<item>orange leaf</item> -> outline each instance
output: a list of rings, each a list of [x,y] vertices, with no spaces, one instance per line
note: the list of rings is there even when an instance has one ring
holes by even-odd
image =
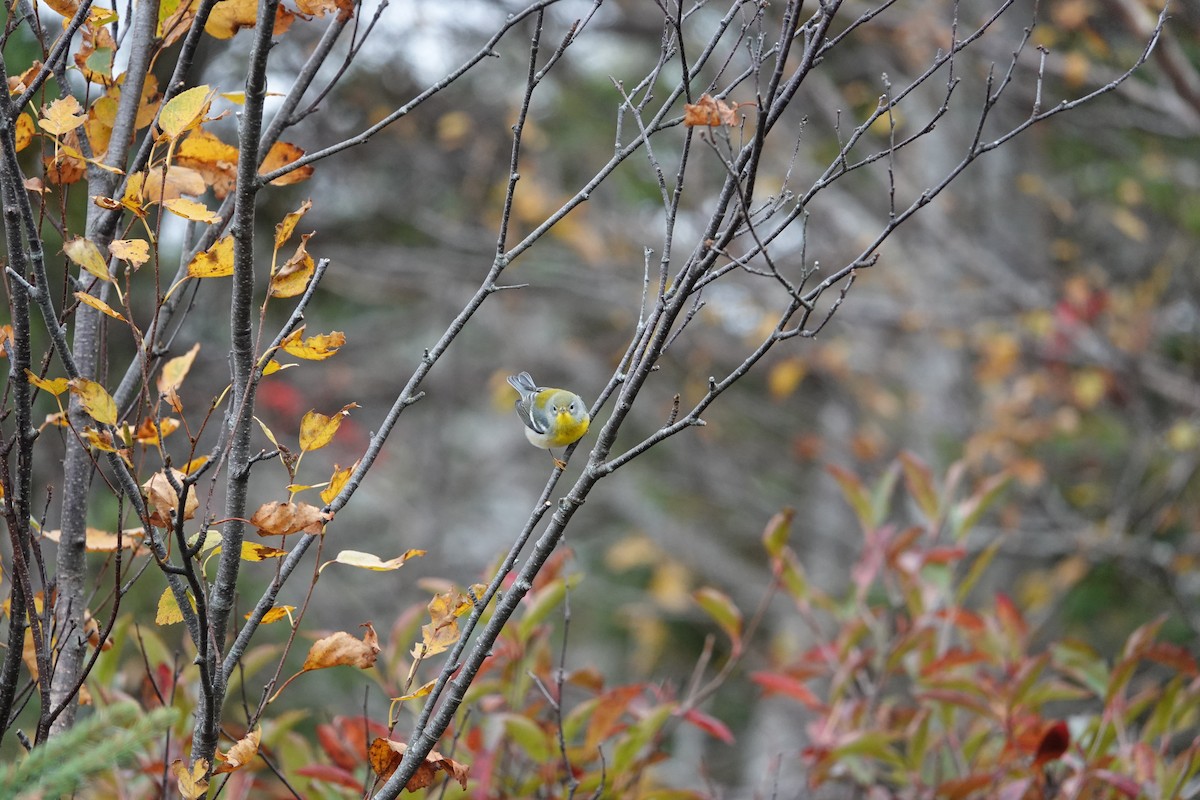
[[[406,789],[410,792],[429,787],[436,781],[438,771],[443,771],[455,780],[465,789],[470,766],[446,757],[436,751],[431,751],[406,785]],[[408,744],[378,737],[370,745],[369,756],[372,767],[380,777],[385,780],[393,774],[400,764]]]
[[[731,127],[738,124],[736,112],[737,106],[731,106],[723,100],[715,99],[706,93],[702,95],[695,104],[684,104],[684,126],[693,126],[716,127],[722,126]]]
[[[259,174],[266,174],[288,165],[300,159],[305,154],[304,150],[293,144],[279,141],[270,148],[259,170]],[[314,170],[310,164],[298,168],[272,181],[271,184],[277,186],[288,185],[304,181],[311,177]]]
[[[14,132],[15,138],[15,146],[16,152],[20,152],[30,144],[35,134],[35,125],[31,116],[27,113],[21,113],[17,119]]]
[[[157,422],[149,418],[145,418],[134,433],[134,440],[142,444],[151,445],[160,444],[163,438],[177,430],[181,426],[181,422],[177,419],[167,417]]]

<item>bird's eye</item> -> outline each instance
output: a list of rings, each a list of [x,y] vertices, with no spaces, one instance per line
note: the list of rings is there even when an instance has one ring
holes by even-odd
[[[575,405],[576,404],[572,403],[569,406],[569,412],[574,413],[576,409]]]

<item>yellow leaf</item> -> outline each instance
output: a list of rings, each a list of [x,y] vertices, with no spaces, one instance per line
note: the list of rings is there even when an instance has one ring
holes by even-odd
[[[286,352],[298,358],[309,360],[323,360],[335,355],[338,349],[345,344],[346,340],[344,333],[336,331],[323,335],[317,335],[301,340],[304,330],[303,326],[284,339],[282,349]]]
[[[185,198],[176,198],[164,202],[162,206],[172,213],[185,219],[211,224],[221,221],[220,217],[203,204],[199,202]]]
[[[203,194],[206,188],[204,177],[199,171],[173,163],[166,171],[165,176],[161,169],[156,169],[146,173],[139,173],[135,176],[131,176],[131,184],[134,177],[141,177],[140,194],[148,203],[157,203],[178,199],[185,195],[196,196]]]
[[[807,370],[803,360],[797,357],[792,357],[778,363],[773,366],[767,375],[768,391],[772,399],[778,401],[788,398],[796,391],[806,374]]]
[[[216,136],[200,128],[195,128],[178,146],[174,163],[196,170],[202,177],[205,183],[211,187],[217,199],[224,199],[235,184],[238,156],[237,148],[224,142]]]
[[[189,475],[193,473],[209,461],[209,456],[200,456],[188,462],[182,469],[182,473]]]
[[[200,553],[204,553],[219,548],[223,540],[220,532],[214,529],[208,529],[204,531],[198,531],[187,538],[187,544],[189,548],[195,548]]]
[[[157,625],[163,626],[176,624],[183,621],[183,616],[172,590],[168,586],[160,596],[155,619]],[[191,597],[189,592],[189,602]]]
[[[263,616],[261,620],[261,624],[270,624],[286,617],[289,617],[291,612],[296,608],[290,605],[283,606],[275,606],[268,610]],[[244,619],[250,619],[251,613],[244,614]]]
[[[14,131],[16,152],[20,152],[28,146],[32,141],[35,134],[35,125],[31,116],[27,113],[23,113],[18,116]]]
[[[201,345],[197,343],[186,353],[168,360],[164,365],[157,379],[157,387],[160,393],[166,393],[173,390],[177,391],[181,386],[193,363]]]
[[[286,550],[280,549],[257,543],[248,541],[243,541],[241,549],[240,557],[242,561],[257,562],[271,558],[279,558],[287,554]]]
[[[319,669],[342,665],[368,669],[374,666],[380,649],[376,632],[370,623],[364,623],[361,627],[367,628],[362,640],[357,639],[348,633],[340,631],[318,640],[312,645],[302,668],[303,671]]]
[[[106,452],[118,452],[114,439],[111,433],[107,431],[100,431],[89,426],[84,428],[81,434],[82,438],[89,448],[94,448]]]
[[[52,379],[42,379],[27,369],[25,371],[27,378],[31,384],[41,390],[57,396],[69,389],[69,383],[68,379],[64,377]]]
[[[92,275],[103,280],[110,280],[109,276],[107,262],[95,244],[88,240],[78,236],[64,245],[64,252],[71,261]]]
[[[172,773],[177,779],[178,791],[184,800],[200,800],[206,796],[208,791],[208,780],[204,777],[208,770],[209,762],[205,759],[198,759],[193,767],[189,770],[181,760],[174,761],[172,765]]]
[[[288,213],[281,222],[276,225],[275,232],[274,246],[277,251],[293,234],[296,226],[300,220],[312,207],[312,203],[311,199],[306,199],[299,207],[296,211]]]
[[[269,290],[270,296],[283,298],[292,297],[302,294],[315,270],[315,263],[312,256],[308,254],[306,247],[308,239],[314,234],[303,234],[301,241],[292,257],[271,276]]]
[[[400,556],[384,561],[374,554],[351,550],[342,550],[332,562],[375,571],[392,571],[400,568],[407,560],[424,555],[426,551],[414,549],[410,549]]]
[[[331,503],[342,490],[358,464],[357,461],[355,464],[342,470],[336,464],[333,473],[326,488],[320,493],[321,499],[327,504]]]
[[[1071,386],[1076,403],[1083,409],[1087,410],[1095,407],[1106,396],[1108,389],[1108,378],[1105,372],[1099,369],[1090,368],[1077,371],[1072,377]]]
[[[392,698],[393,702],[401,702],[426,696],[430,693],[436,684],[436,680],[431,680],[412,693],[397,697]]]
[[[205,251],[197,254],[188,265],[188,272],[191,277],[203,278],[227,277],[234,273],[234,264],[233,257],[234,243],[231,236],[225,236]]]
[[[109,252],[115,257],[133,264],[135,268],[139,267],[149,260],[149,242],[139,239],[120,239],[112,241],[109,245]]]
[[[85,123],[87,119],[79,102],[74,96],[69,96],[55,100],[43,107],[41,117],[38,122],[42,129],[55,136],[60,136],[79,127]]]
[[[221,0],[215,4],[205,25],[205,32],[217,39],[229,39],[242,28],[254,28],[257,18],[257,0]]]
[[[78,301],[95,309],[113,318],[123,322],[127,321],[122,314],[113,309],[105,302],[85,292],[78,291],[73,294]]]
[[[200,124],[211,105],[212,98],[215,94],[208,85],[201,85],[184,91],[174,97],[163,106],[160,112],[158,126],[165,136],[171,139],[176,139],[184,133]]]
[[[300,449],[305,452],[322,448],[329,444],[339,427],[343,419],[348,416],[351,409],[358,408],[358,403],[350,403],[345,406],[336,414],[327,416],[314,411],[307,412],[301,420],[299,439]]]
[[[89,415],[98,422],[110,425],[115,425],[117,420],[117,410],[114,401],[101,384],[85,378],[78,378],[68,382],[69,387],[72,393],[78,397]]]

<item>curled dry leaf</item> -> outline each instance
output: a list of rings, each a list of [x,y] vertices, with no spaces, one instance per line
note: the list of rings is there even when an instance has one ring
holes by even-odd
[[[301,671],[321,669],[336,666],[352,666],[362,669],[368,669],[374,666],[380,649],[377,635],[371,623],[365,623],[361,626],[367,629],[361,641],[345,631],[340,631],[316,641],[310,649]]]
[[[157,527],[170,527],[172,514],[178,510],[179,496],[164,472],[159,471],[152,476],[141,486],[146,499],[151,523]],[[188,486],[184,507],[184,520],[192,519],[199,504],[194,486]],[[177,483],[181,484],[185,476],[181,471],[172,469],[171,471]]]
[[[714,98],[706,93],[701,96],[695,104],[684,104],[684,126],[721,127],[732,127],[738,124],[736,110],[738,106],[731,106],[723,100]]]
[[[375,571],[390,571],[400,568],[407,560],[424,555],[426,550],[410,549],[400,556],[384,561],[374,554],[352,550],[342,550],[332,562]]]
[[[431,786],[437,778],[437,772],[442,771],[453,778],[465,789],[470,769],[469,765],[448,758],[436,751],[431,751],[404,788],[411,792]],[[385,780],[391,776],[399,765],[407,748],[407,744],[383,738],[377,738],[370,743],[369,754],[371,766],[380,777]]]
[[[220,774],[232,772],[243,767],[258,753],[261,736],[261,729],[256,728],[234,744],[226,753],[217,753],[216,758],[223,763],[214,770],[213,774]]]
[[[290,503],[274,501],[260,506],[249,521],[257,528],[259,535],[289,535],[295,533],[321,534],[328,519],[321,509],[307,503]]]

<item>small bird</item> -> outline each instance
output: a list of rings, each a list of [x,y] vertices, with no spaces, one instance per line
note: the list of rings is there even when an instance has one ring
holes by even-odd
[[[586,434],[590,423],[590,416],[585,404],[579,395],[562,389],[538,387],[528,371],[506,378],[520,396],[515,405],[516,412],[526,427],[525,433],[530,443],[536,447],[548,450],[557,467],[564,468],[566,463],[553,456],[552,448],[565,447],[577,441]]]

